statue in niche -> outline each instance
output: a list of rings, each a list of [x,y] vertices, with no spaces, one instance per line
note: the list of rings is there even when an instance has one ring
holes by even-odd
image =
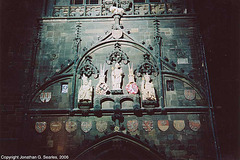
[[[113,66],[112,69],[112,90],[121,90],[121,85],[122,81],[123,71],[121,67],[117,62],[115,65],[115,69]]]
[[[150,75],[146,74],[145,74],[142,80],[141,90],[142,94],[142,98],[144,102],[144,100],[147,101],[156,101],[156,97],[155,93],[154,86],[151,81]]]
[[[104,95],[108,93],[109,92],[109,88],[107,84],[105,82],[105,63],[103,67],[102,66],[100,63],[100,69],[99,82],[96,87],[96,93],[100,95]]]
[[[93,89],[91,85],[91,80],[88,81],[86,76],[83,74],[82,80],[82,84],[79,90],[78,95],[78,102],[86,101],[88,102],[92,100],[92,91]]]
[[[131,94],[137,94],[138,92],[138,87],[136,83],[135,83],[133,71],[133,63],[130,68],[130,65],[128,64],[129,71],[129,75],[128,76],[129,82],[126,86],[126,90]]]

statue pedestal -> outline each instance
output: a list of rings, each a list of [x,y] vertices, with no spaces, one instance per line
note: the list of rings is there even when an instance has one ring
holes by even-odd
[[[92,106],[92,102],[91,101],[87,101],[81,100],[82,101],[78,102],[78,108],[81,109],[90,109]]]
[[[123,90],[121,89],[117,89],[119,90],[111,90],[111,93],[112,95],[123,94]]]
[[[153,101],[143,100],[142,102],[142,106],[145,108],[154,108],[158,106],[158,102],[157,101]]]

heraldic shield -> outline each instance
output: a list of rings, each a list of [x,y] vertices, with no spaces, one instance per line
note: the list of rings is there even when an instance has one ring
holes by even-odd
[[[153,129],[153,121],[151,120],[146,120],[142,122],[143,129],[148,132],[152,131]]]
[[[135,132],[138,128],[138,121],[136,120],[129,120],[127,123],[127,127],[129,132]]]
[[[105,121],[97,121],[96,124],[96,129],[100,132],[105,132],[103,131],[107,130],[107,122]]]
[[[132,83],[128,83],[126,86],[126,90],[131,94],[137,94],[138,92],[138,87],[136,83],[134,82],[130,82]]]
[[[50,130],[55,133],[61,130],[62,127],[62,123],[59,121],[52,121],[50,124]]]
[[[92,122],[88,121],[90,122],[84,121],[82,121],[81,124],[81,129],[84,130],[82,131],[86,133],[90,131],[92,127]]]
[[[36,122],[35,125],[35,130],[39,133],[41,133],[45,131],[46,129],[47,123],[45,122]]]
[[[167,120],[158,120],[158,127],[161,131],[165,131],[168,130],[169,126],[169,121]]]
[[[70,133],[75,131],[77,128],[77,123],[74,121],[69,121],[71,120],[67,121],[65,126],[66,130],[66,131]]]
[[[174,120],[173,123],[174,128],[178,131],[182,131],[185,127],[185,123],[184,120]]]
[[[186,99],[191,101],[191,100],[195,99],[196,95],[196,91],[192,89],[185,89],[184,91],[184,95]]]
[[[199,130],[201,125],[200,120],[189,120],[189,127],[194,131],[198,131]]]
[[[46,103],[50,101],[51,97],[51,92],[43,92],[40,94],[40,98],[41,102],[42,102]]]

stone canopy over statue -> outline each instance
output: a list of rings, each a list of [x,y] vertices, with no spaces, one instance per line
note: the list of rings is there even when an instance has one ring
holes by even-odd
[[[84,101],[88,102],[92,101],[92,93],[93,89],[92,87],[91,80],[88,81],[87,77],[84,74],[82,77],[82,84],[79,90],[78,95],[78,102],[84,102]]]
[[[142,94],[142,97],[143,101],[156,101],[156,96],[154,86],[152,82],[150,82],[151,80],[150,75],[146,74],[145,74],[142,80],[141,90]]]

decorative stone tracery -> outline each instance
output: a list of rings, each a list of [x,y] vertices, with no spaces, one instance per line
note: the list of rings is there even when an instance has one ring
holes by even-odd
[[[109,65],[111,65],[113,62],[121,64],[119,63],[123,62],[125,64],[127,64],[129,62],[129,58],[126,53],[121,50],[121,45],[118,43],[117,42],[114,46],[114,49],[107,57],[106,63]]]
[[[99,75],[99,71],[92,63],[92,59],[91,61],[92,57],[91,56],[87,56],[85,59],[85,60],[81,66],[80,66],[79,70],[78,74],[79,72],[80,77],[82,77],[84,73],[85,76],[89,78],[91,75],[94,75],[94,78],[97,78]]]

